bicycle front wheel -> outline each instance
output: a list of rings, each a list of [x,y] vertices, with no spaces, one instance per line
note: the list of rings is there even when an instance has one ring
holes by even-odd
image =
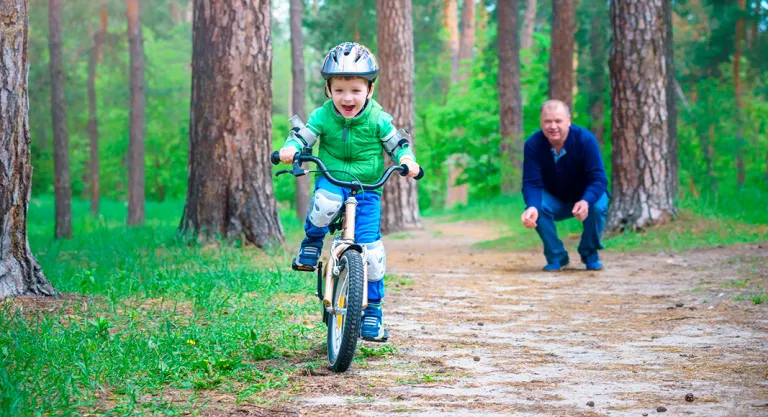
[[[340,272],[334,286],[332,300],[335,313],[331,314],[328,321],[327,342],[329,367],[336,372],[343,372],[348,369],[353,359],[358,338],[360,334],[361,325],[364,272],[361,254],[355,250],[350,249],[344,252],[339,260]]]

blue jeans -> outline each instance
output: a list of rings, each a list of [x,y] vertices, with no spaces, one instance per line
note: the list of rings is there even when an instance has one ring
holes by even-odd
[[[355,241],[359,244],[372,243],[381,239],[380,226],[381,211],[379,194],[369,191],[356,194],[357,205],[355,225]],[[308,245],[322,247],[323,240],[329,231],[328,227],[317,227],[310,223],[308,215],[305,221],[305,228],[306,236],[301,246]],[[325,177],[319,177],[315,184],[315,191],[322,189],[340,196],[344,202],[349,196],[350,190],[330,183]],[[384,296],[384,278],[378,281],[368,283],[368,295],[369,303],[379,303]],[[340,210],[345,210],[343,204]]]
[[[564,202],[543,190],[542,197],[542,206],[540,211],[536,229],[544,245],[544,254],[548,263],[562,262],[567,254],[562,242],[558,237],[555,222],[573,217],[572,210],[575,203]],[[578,248],[583,263],[599,261],[598,250],[604,248],[600,240],[608,207],[608,196],[605,192],[594,205],[590,205],[588,215],[583,224],[583,231]]]

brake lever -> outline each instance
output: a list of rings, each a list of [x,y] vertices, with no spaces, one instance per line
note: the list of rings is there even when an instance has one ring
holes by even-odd
[[[296,177],[299,177],[307,174],[309,170],[302,169],[299,162],[298,161],[294,161],[292,170],[282,170],[278,171],[275,175],[276,177],[286,173],[291,174]]]
[[[296,159],[293,164],[293,170],[288,172],[293,174],[295,177],[299,177],[304,175],[307,174],[308,170],[303,169],[298,161]]]

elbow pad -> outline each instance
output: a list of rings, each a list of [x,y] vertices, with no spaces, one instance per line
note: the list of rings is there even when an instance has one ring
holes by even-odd
[[[295,115],[289,120],[292,126],[291,132],[289,134],[288,140],[295,140],[303,144],[304,147],[313,147],[317,140],[317,136],[305,125],[297,115]]]
[[[409,139],[409,135],[407,131],[403,129],[397,131],[392,133],[381,139],[383,147],[387,153],[390,157],[394,158],[395,152],[400,148],[406,148],[410,146]]]

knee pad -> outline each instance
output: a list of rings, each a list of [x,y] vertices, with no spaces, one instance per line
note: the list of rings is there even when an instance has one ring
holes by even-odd
[[[386,254],[384,246],[381,240],[370,243],[360,244],[365,248],[367,260],[366,261],[366,266],[368,273],[368,282],[376,282],[382,280],[385,274],[386,260]]]
[[[309,218],[311,224],[318,227],[325,227],[329,225],[338,214],[343,203],[342,196],[333,193],[323,189],[318,189],[314,194],[310,203]]]

